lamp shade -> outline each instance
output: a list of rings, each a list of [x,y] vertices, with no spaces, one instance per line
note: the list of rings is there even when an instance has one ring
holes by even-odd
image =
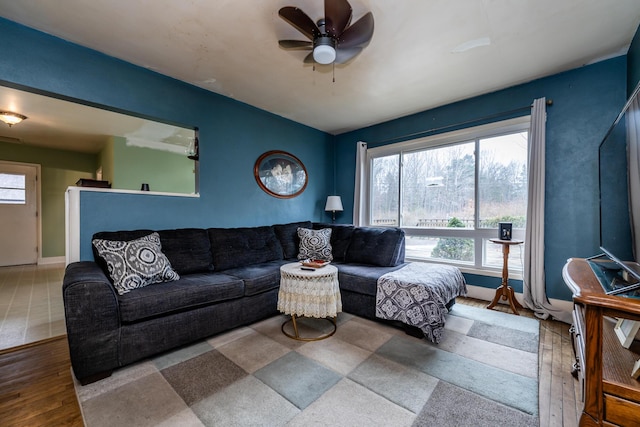
[[[343,211],[343,207],[340,196],[328,196],[327,199],[325,207],[325,211]]]

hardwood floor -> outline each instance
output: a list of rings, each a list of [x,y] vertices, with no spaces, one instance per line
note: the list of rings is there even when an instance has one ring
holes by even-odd
[[[13,349],[0,351],[0,425],[7,427],[14,426],[82,426],[83,422],[75,395],[71,373],[67,342],[65,337],[58,337]],[[559,426],[572,427],[577,426],[577,416],[576,403],[578,396],[577,383],[570,374],[573,358],[573,352],[567,325],[553,320],[541,320],[539,357],[540,427],[554,427]],[[483,308],[489,302],[467,298],[459,298],[457,302]],[[510,312],[509,306],[498,305],[495,309],[499,311]],[[524,309],[520,312],[523,316],[534,317],[532,311]]]
[[[69,352],[66,336],[61,336],[7,350],[0,351],[0,425],[7,427],[12,426],[84,426],[76,396],[70,370]]]

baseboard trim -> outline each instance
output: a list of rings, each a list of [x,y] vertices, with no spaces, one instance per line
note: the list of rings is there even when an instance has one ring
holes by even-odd
[[[467,284],[468,297],[469,297],[491,302],[495,296],[496,292],[495,289],[472,285]],[[564,300],[554,299],[549,300],[552,306],[568,313],[571,313],[573,309],[573,302]],[[516,300],[524,306],[522,293],[515,293]],[[504,304],[508,302],[501,299],[498,303]]]
[[[57,257],[47,257],[39,258],[37,264],[40,265],[65,264],[66,260],[65,256],[61,256]]]

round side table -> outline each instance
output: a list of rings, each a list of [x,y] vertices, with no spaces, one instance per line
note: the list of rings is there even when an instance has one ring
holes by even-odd
[[[496,306],[500,299],[507,300],[511,308],[516,315],[519,315],[517,308],[523,308],[521,304],[516,300],[513,288],[508,283],[508,259],[510,250],[510,246],[522,244],[522,240],[489,239],[491,242],[502,245],[503,258],[502,281],[501,285],[496,289],[496,293],[494,299],[486,308],[491,309]]]
[[[303,341],[315,341],[327,338],[333,335],[337,329],[336,318],[338,313],[342,311],[342,305],[338,279],[338,270],[334,265],[328,265],[315,269],[304,269],[300,263],[283,264],[280,269],[281,277],[277,308],[282,313],[291,315],[291,319],[283,323],[282,332],[290,338]],[[326,319],[333,324],[333,330],[324,336],[307,338],[300,336],[295,317],[309,317]],[[285,326],[289,322],[293,323],[294,335],[285,331]]]

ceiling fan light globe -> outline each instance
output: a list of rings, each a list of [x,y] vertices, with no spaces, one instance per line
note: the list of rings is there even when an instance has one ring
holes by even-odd
[[[325,45],[319,45],[314,48],[313,53],[313,57],[315,62],[321,64],[329,64],[335,61],[336,57],[336,53],[335,49],[331,46]]]

